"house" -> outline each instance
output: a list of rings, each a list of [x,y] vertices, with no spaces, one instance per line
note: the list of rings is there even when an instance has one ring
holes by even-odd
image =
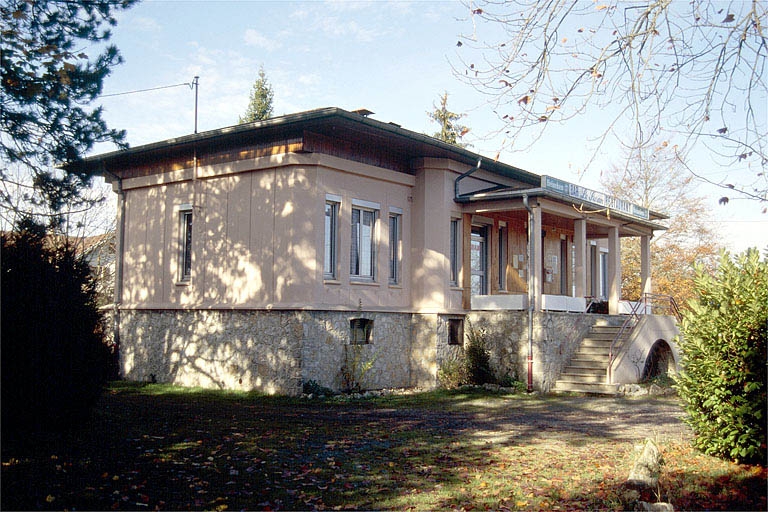
[[[75,165],[102,173],[118,195],[115,326],[124,377],[210,387],[256,389],[271,393],[297,394],[309,380],[336,390],[355,379],[365,388],[435,387],[439,366],[460,353],[467,328],[483,331],[497,371],[527,381],[530,389],[614,390],[617,383],[638,381],[659,360],[672,369],[677,358],[675,321],[650,292],[650,240],[664,215],[563,180],[532,173],[370,117],[370,112],[325,108],[197,134],[88,158]],[[639,237],[642,247],[643,300],[629,304],[620,297],[620,238]],[[595,298],[605,300],[607,314],[590,314]]]

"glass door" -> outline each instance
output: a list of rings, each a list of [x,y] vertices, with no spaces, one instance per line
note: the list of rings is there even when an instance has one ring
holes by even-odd
[[[471,232],[471,291],[472,295],[487,295],[488,291],[487,272],[488,265],[487,264],[487,228],[480,226],[473,226]]]

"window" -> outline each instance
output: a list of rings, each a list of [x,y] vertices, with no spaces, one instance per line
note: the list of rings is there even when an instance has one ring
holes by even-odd
[[[463,345],[464,335],[464,323],[463,319],[457,318],[448,319],[448,345]]]
[[[507,248],[507,230],[506,226],[500,226],[498,233],[498,266],[499,290],[505,291],[506,289]]]
[[[459,263],[459,259],[460,221],[457,219],[452,219],[450,223],[450,284],[453,286],[458,286],[460,264]]]
[[[361,201],[353,201],[351,220],[350,276],[370,280],[375,279],[375,230],[378,206],[372,208],[373,204]],[[365,207],[354,207],[355,203],[365,203]]]
[[[179,282],[187,282],[191,279],[192,261],[192,231],[193,213],[190,205],[183,205],[180,209],[180,240],[179,263]]]
[[[337,279],[337,252],[338,234],[337,225],[340,200],[334,197],[330,197],[326,199],[325,208],[325,227],[324,250],[324,277],[327,279]]]
[[[608,253],[601,251],[600,256],[600,295],[602,298],[607,299],[609,294],[608,285]]]
[[[370,344],[371,340],[374,320],[364,318],[356,318],[350,320],[350,343],[356,345]]]
[[[471,232],[471,291],[472,295],[484,295],[488,294],[488,281],[487,277],[488,261],[487,238],[488,229],[484,226],[473,226]]]
[[[390,209],[389,220],[389,284],[400,284],[400,271],[401,249],[402,212],[394,209]]]

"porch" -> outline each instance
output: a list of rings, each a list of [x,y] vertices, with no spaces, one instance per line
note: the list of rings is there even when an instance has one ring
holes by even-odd
[[[465,310],[477,309],[585,312],[593,301],[605,302],[609,315],[630,312],[634,306],[621,298],[621,238],[638,237],[640,242],[640,289],[642,294],[652,293],[650,241],[655,231],[666,228],[652,221],[667,218],[661,214],[580,186],[542,175],[540,187],[524,189],[497,184],[489,188],[487,179],[472,183],[474,169],[456,178],[454,201],[462,206],[461,218],[452,222],[461,224],[461,262],[451,263],[460,268],[460,282],[455,283],[462,289],[462,305]],[[457,258],[458,249],[451,246],[451,259]],[[460,192],[462,185],[471,190]]]

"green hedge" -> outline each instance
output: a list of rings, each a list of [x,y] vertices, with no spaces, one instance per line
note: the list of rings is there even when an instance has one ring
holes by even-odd
[[[681,330],[682,334],[678,342],[682,351],[682,371],[677,377],[676,387],[685,404],[689,422],[695,434],[694,445],[705,453],[729,460],[766,464],[766,339],[768,335],[768,251],[762,261],[756,248],[731,258],[728,253],[723,253],[715,275],[708,275],[702,267],[697,267],[695,282],[697,298],[690,302],[690,310],[684,314]]]

